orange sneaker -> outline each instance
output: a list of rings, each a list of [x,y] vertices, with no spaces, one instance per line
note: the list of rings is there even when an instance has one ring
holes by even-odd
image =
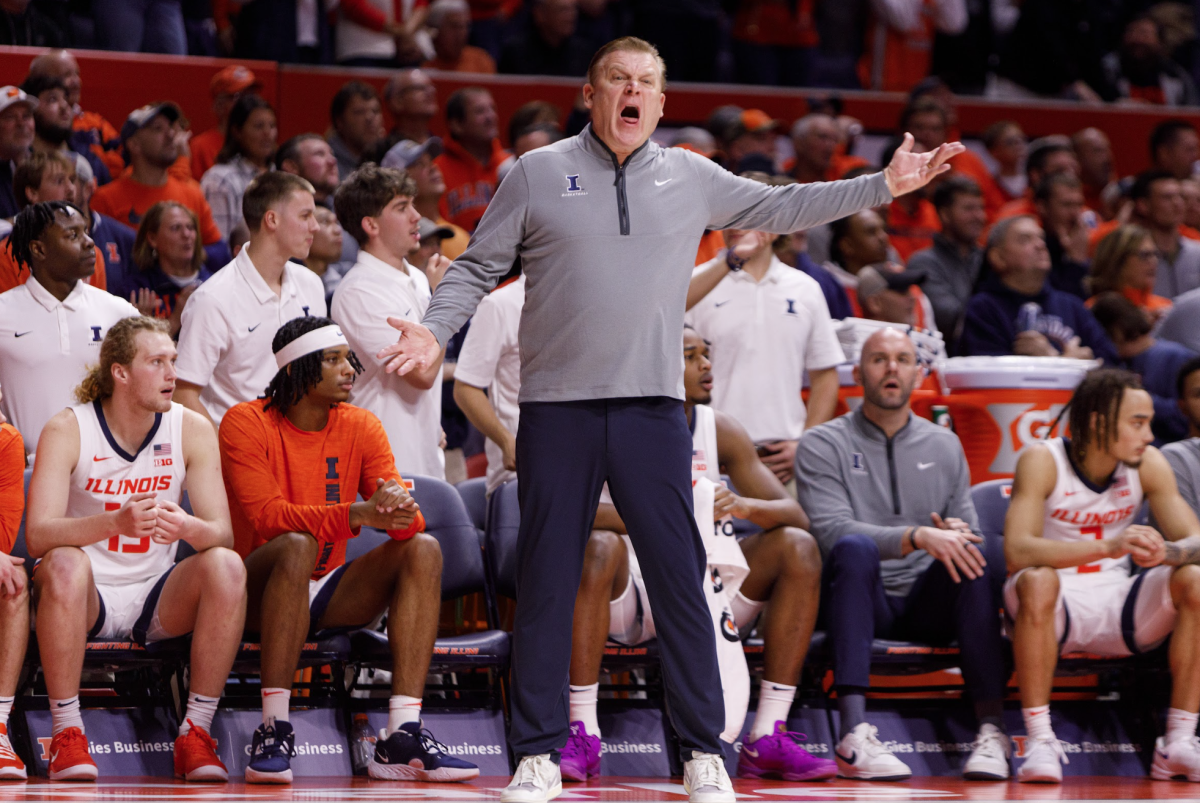
[[[90,756],[87,738],[79,727],[71,727],[61,731],[53,737],[50,747],[49,779],[59,781],[95,781],[98,774],[97,766]]]
[[[207,731],[197,726],[192,726],[187,734],[179,736],[175,741],[174,754],[174,771],[176,777],[192,781],[224,782],[228,780],[227,769],[217,756],[215,742]]]
[[[0,780],[24,780],[28,778],[25,766],[21,760],[14,752],[9,739],[6,724],[0,724]]]

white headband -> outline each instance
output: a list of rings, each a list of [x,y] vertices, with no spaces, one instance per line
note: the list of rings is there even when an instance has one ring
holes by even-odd
[[[290,342],[274,355],[279,369],[283,369],[287,365],[297,359],[311,353],[338,346],[349,345],[339,326],[335,325],[330,325],[309,332]]]

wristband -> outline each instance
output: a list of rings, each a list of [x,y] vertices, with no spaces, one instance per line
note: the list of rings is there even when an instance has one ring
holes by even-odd
[[[731,272],[737,272],[742,270],[748,259],[739,257],[734,252],[732,248],[726,251],[726,264]]]

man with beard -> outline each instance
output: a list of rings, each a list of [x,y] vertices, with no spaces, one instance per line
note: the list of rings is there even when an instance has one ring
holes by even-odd
[[[799,502],[811,518],[809,529],[820,545],[824,561],[821,616],[831,642],[841,730],[835,756],[841,777],[863,780],[906,780],[912,771],[876,737],[877,729],[866,721],[865,694],[870,684],[870,646],[873,637],[915,639],[935,644],[960,643],[964,685],[974,705],[979,731],[975,747],[962,768],[965,778],[998,781],[1009,777],[1009,745],[1001,722],[1005,683],[997,594],[1004,567],[998,556],[988,561],[970,492],[969,471],[961,445],[952,433],[912,414],[909,398],[923,376],[912,341],[898,329],[886,328],[867,338],[853,376],[865,391],[860,409],[807,431],[800,441],[795,464]]]
[[[1158,23],[1147,14],[1135,18],[1126,25],[1119,49],[1102,58],[1101,66],[1114,98],[1167,106],[1188,106],[1200,103],[1200,93],[1188,72],[1167,57]]]
[[[131,113],[122,127],[121,137],[132,170],[98,189],[92,198],[92,209],[136,229],[149,208],[159,201],[176,201],[192,211],[200,221],[200,235],[205,246],[223,240],[200,186],[194,182],[186,183],[170,175],[169,169],[179,157],[179,134],[177,125],[183,114],[178,106],[170,101],[142,106]]]
[[[81,156],[89,162],[98,185],[107,184],[111,179],[110,172],[101,158],[84,145],[78,145],[73,141],[72,110],[66,85],[60,78],[43,75],[30,75],[21,86],[29,97],[37,100],[38,104],[34,109],[35,136],[33,148],[39,151],[54,151]]]

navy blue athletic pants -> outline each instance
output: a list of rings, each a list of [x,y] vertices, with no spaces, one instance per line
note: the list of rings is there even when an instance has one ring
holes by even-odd
[[[705,551],[694,520],[691,484],[692,440],[681,401],[663,397],[521,403],[516,452],[521,519],[518,540],[517,598],[513,639],[511,748],[518,758],[561,750],[568,738],[568,682],[574,603],[601,490],[605,481],[636,549],[654,615],[672,725],[680,738],[684,761],[694,751],[722,754],[719,737],[725,719],[712,622],[702,587],[706,569]]]
[[[823,569],[822,616],[832,646],[835,686],[868,688],[872,639],[878,637],[919,641],[936,645],[958,640],[964,684],[971,699],[977,702],[1003,700],[1007,676],[999,617],[999,589],[1005,570],[1003,556],[998,550],[999,539],[988,539],[982,550],[988,564],[982,577],[972,580],[960,574],[961,583],[955,583],[942,563],[934,560],[904,597],[886,594],[881,578],[880,552],[873,539],[862,535],[849,535],[840,539],[828,553]]]

